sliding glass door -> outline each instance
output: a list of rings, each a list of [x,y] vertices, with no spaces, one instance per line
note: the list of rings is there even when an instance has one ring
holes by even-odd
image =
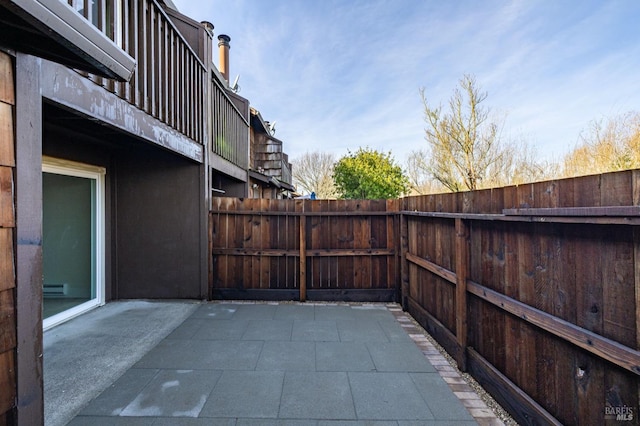
[[[45,158],[43,164],[43,324],[45,329],[104,303],[104,169],[97,167],[67,161]]]

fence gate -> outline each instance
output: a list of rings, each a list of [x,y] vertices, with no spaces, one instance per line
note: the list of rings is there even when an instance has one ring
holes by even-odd
[[[394,301],[399,298],[398,235],[397,200],[290,200],[248,199],[222,197],[214,198],[209,227],[212,258],[210,269],[210,299],[383,301]]]

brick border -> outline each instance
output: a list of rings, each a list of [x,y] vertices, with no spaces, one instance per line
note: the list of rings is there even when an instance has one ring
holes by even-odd
[[[415,320],[397,304],[385,304],[387,310],[391,312],[403,328],[420,349],[427,359],[438,372],[443,379],[465,407],[473,418],[482,426],[504,426],[504,423],[471,387],[456,367],[451,364],[428,338],[428,334],[423,328],[416,324]]]

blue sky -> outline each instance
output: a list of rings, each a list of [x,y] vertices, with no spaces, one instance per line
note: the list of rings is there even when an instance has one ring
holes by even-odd
[[[505,120],[503,137],[523,140],[535,147],[539,159],[558,160],[576,145],[580,134],[592,121],[640,109],[640,2],[633,0],[582,1],[528,0],[515,1],[366,0],[173,0],[180,11],[196,20],[213,22],[215,35],[224,34],[231,36],[230,67],[232,78],[239,74],[241,92],[267,121],[276,121],[276,137],[281,139],[291,159],[309,151],[333,152],[337,157],[366,146],[391,153],[401,165],[412,150],[425,148],[423,110],[419,91],[423,86],[430,105],[445,104],[464,73],[474,75],[479,86],[489,94],[485,104]]]

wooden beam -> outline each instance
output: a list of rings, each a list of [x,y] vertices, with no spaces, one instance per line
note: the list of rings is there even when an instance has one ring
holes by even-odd
[[[469,256],[469,231],[466,224],[461,218],[455,219],[456,237],[455,249],[456,287],[456,335],[458,343],[461,349],[458,359],[456,360],[461,371],[466,371],[466,354],[468,325],[467,322],[467,314],[468,310],[467,301],[467,288],[466,284],[469,266],[468,258]]]
[[[411,217],[422,217],[448,219],[454,219],[459,218],[467,220],[490,221],[513,222],[546,223],[585,224],[610,225],[640,225],[640,216],[621,216],[617,217],[613,216],[529,216],[494,214],[447,213],[437,212],[425,212],[403,211],[401,213]]]
[[[439,276],[449,282],[455,284],[457,280],[455,273],[447,269],[427,260],[407,252],[406,257],[407,261],[411,262]]]
[[[526,321],[587,351],[634,373],[640,376],[640,352],[571,323],[485,287],[472,281],[467,280],[467,288],[470,293]]]
[[[535,425],[540,424],[560,426],[562,424],[549,413],[532,398],[504,375],[472,348],[468,348],[468,361],[469,371],[482,387],[486,389],[495,399],[498,403],[510,413],[519,424],[526,424]]]
[[[40,59],[19,53],[16,59],[16,210],[22,213],[16,217],[16,297],[17,349],[16,353],[17,411],[18,425],[35,425],[44,423],[44,407],[42,349],[42,156],[42,99],[40,91]]]
[[[503,209],[502,213],[506,215],[527,216],[560,216],[573,217],[571,216],[582,217],[588,216],[597,217],[606,217],[611,216],[615,217],[624,216],[640,216],[640,206],[597,206],[595,207],[573,207],[551,208],[527,208]]]
[[[212,212],[216,213],[234,215],[266,216],[329,216],[333,217],[335,216],[339,217],[378,216],[394,216],[398,214],[398,212],[388,211],[366,211],[362,210],[346,211],[325,211],[321,212],[317,211],[298,211],[294,212],[274,211],[237,210],[239,211],[220,210],[213,209]]]
[[[394,256],[396,252],[394,249],[314,249],[305,251],[306,257],[343,257],[366,256]],[[248,256],[295,257],[300,256],[300,250],[274,249],[262,249],[240,248],[228,248],[224,249],[211,249],[214,255]]]
[[[461,350],[461,349],[457,342],[456,336],[443,324],[426,310],[415,300],[408,296],[408,311],[411,315],[451,356],[457,359]]]
[[[395,297],[395,289],[354,289],[309,289],[306,293],[306,300],[323,301],[356,302],[367,302],[371,303],[380,302],[393,302]],[[299,297],[299,289],[248,289],[222,288],[215,291],[215,300],[250,300],[289,301],[294,300]]]

